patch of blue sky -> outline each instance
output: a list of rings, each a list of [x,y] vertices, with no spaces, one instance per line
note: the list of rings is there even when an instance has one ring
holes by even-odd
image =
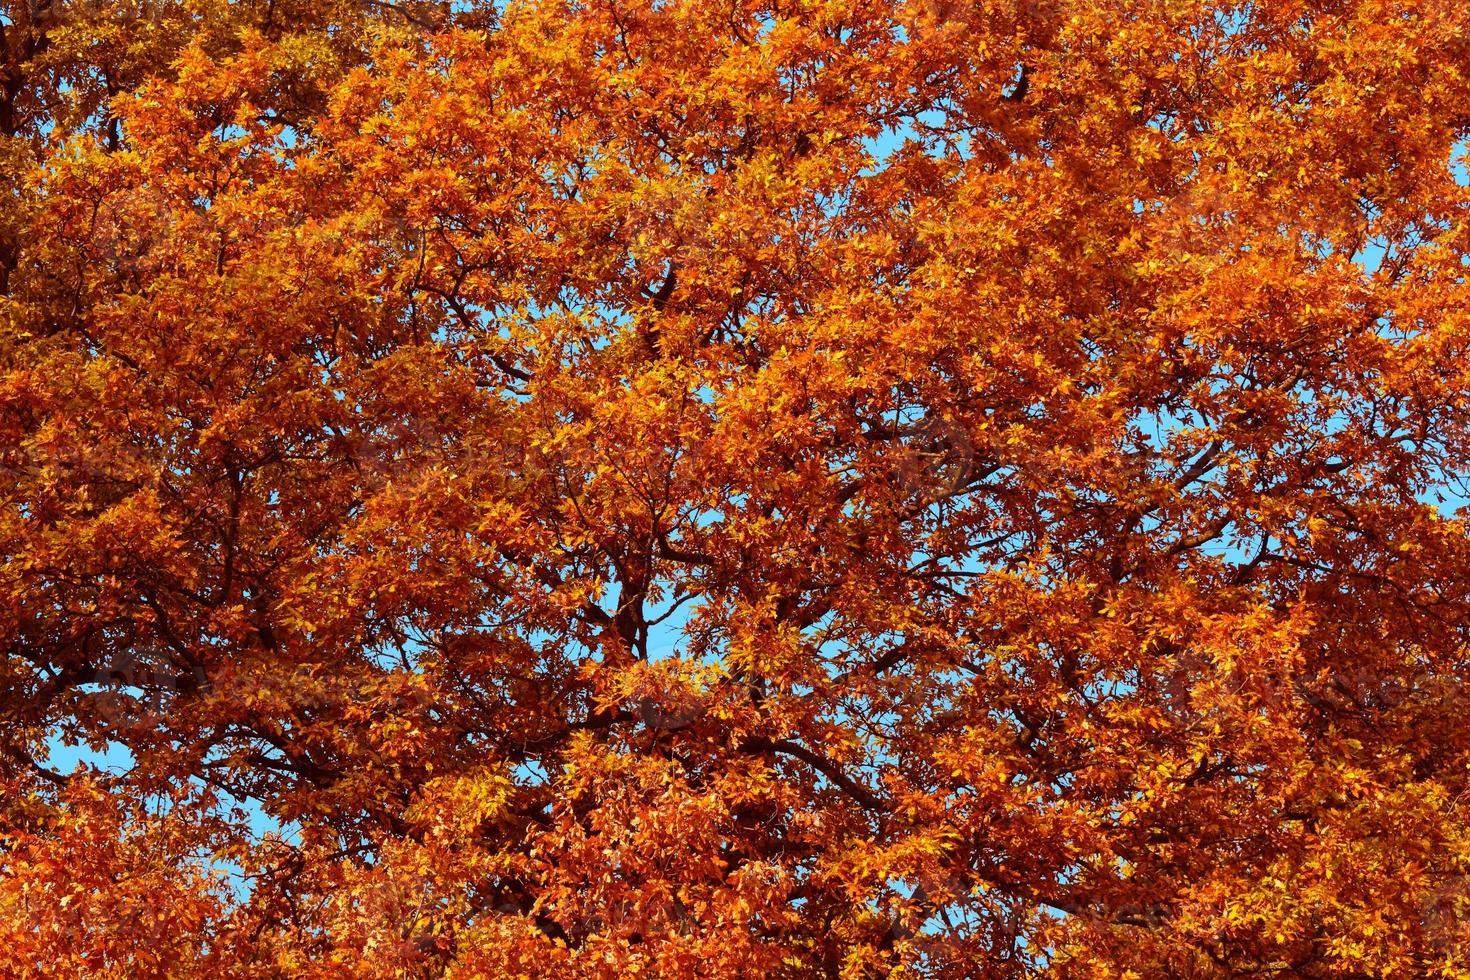
[[[51,736],[44,744],[44,757],[36,760],[54,775],[70,777],[85,774],[114,779],[127,777],[137,764],[132,752],[123,744],[112,740],[100,745],[73,744],[58,733]],[[286,841],[298,839],[300,827],[272,817],[258,800],[238,798],[214,786],[213,790],[220,802],[223,814],[233,820],[235,827],[257,842],[273,837]],[[239,899],[247,896],[252,886],[250,877],[239,864],[216,855],[199,855],[202,869],[217,875],[227,890]],[[162,813],[168,802],[160,796],[154,800],[143,800],[145,804],[157,803],[156,813]],[[190,780],[200,790],[207,788],[198,779]]]

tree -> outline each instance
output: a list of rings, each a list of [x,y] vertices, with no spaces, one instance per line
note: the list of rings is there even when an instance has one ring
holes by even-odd
[[[991,0],[894,3],[605,0],[457,4],[278,0],[32,0],[3,6],[0,81],[0,549],[0,972],[15,976],[218,977],[1470,977],[1469,547],[1463,489],[1470,463],[1469,7],[1444,0]],[[57,764],[65,745],[126,757],[122,770]]]

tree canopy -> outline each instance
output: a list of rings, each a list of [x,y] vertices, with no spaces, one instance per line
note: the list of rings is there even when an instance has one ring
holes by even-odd
[[[1470,5],[1447,0],[512,0],[11,0],[0,8],[0,975],[23,977],[1436,978],[1470,978],[1470,542],[1464,508],[1470,457]]]

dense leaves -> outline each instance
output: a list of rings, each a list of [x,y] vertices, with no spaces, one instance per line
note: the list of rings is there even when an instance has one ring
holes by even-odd
[[[25,0],[0,7],[0,673],[0,974],[122,977],[1470,977],[1470,690],[1470,549],[1462,491],[1470,464],[1470,7],[1447,0],[1041,0],[350,3],[345,0]]]

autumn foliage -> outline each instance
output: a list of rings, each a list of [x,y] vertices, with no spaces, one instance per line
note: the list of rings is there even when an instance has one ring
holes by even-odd
[[[1470,553],[1464,480],[1470,475],[1470,5],[1453,0],[513,0],[509,4],[323,0],[9,0],[0,20],[0,977],[1470,978]]]

